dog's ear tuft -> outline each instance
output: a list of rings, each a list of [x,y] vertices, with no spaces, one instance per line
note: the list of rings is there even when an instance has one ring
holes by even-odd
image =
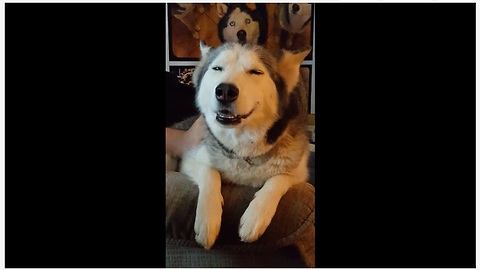
[[[307,47],[301,50],[297,51],[283,51],[279,59],[278,64],[278,72],[280,76],[284,79],[287,91],[289,92],[293,90],[298,83],[299,75],[299,70],[300,66],[305,58],[311,51],[311,47],[307,45]]]
[[[200,49],[202,58],[206,57],[206,55],[207,55],[211,48],[212,47],[207,46],[203,40],[201,40],[200,43]]]
[[[311,50],[311,46],[306,46],[306,47],[300,50],[294,51],[284,51],[280,59],[281,62],[283,60],[285,64],[292,65],[296,65],[300,66],[303,61],[308,54],[309,54]]]
[[[217,3],[216,6],[217,10],[217,14],[219,18],[223,18],[226,13],[227,13],[228,9],[228,8],[227,4],[225,4]]]
[[[200,48],[201,55],[200,60],[194,70],[192,77],[192,81],[195,87],[198,87],[199,85],[200,78],[199,77],[204,66],[209,52],[210,52],[211,48],[211,47],[206,45],[204,41],[205,40],[200,40],[199,46]]]

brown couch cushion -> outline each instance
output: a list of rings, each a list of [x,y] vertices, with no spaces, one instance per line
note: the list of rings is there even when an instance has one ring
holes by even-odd
[[[310,183],[302,183],[292,187],[281,200],[270,225],[262,237],[254,243],[246,244],[240,241],[238,234],[238,229],[240,218],[248,206],[258,188],[223,184],[222,189],[222,194],[224,198],[224,203],[221,228],[218,239],[212,249],[227,249],[251,251],[256,250],[260,251],[277,249],[292,244],[301,237],[303,232],[313,224],[315,219],[315,189]],[[200,246],[195,241],[194,225],[198,191],[198,187],[182,173],[170,171],[166,176],[166,243],[186,246]]]

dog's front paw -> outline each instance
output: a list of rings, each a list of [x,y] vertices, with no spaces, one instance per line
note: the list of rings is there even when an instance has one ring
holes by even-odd
[[[206,249],[210,249],[215,242],[218,236],[220,230],[222,210],[223,198],[220,194],[220,198],[215,199],[211,198],[199,199],[199,202],[197,206],[195,223],[194,226],[194,230],[196,235],[195,240]]]
[[[246,242],[253,242],[257,240],[265,231],[269,225],[275,213],[276,207],[275,207],[268,203],[263,203],[256,197],[250,204],[240,219],[239,234],[241,241]]]

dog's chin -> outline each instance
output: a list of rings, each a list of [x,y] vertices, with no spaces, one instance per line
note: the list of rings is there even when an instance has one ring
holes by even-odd
[[[249,113],[245,114],[235,114],[235,113],[225,109],[216,112],[216,121],[220,124],[225,127],[234,127],[238,125],[242,122],[242,120],[246,119],[253,113],[254,109],[252,109]]]

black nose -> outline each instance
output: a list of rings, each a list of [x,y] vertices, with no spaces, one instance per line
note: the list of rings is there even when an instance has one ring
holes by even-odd
[[[300,8],[298,4],[293,4],[292,6],[292,10],[295,15],[300,9]]]
[[[246,38],[247,33],[246,32],[245,30],[241,30],[237,32],[237,36],[239,40],[245,40]]]
[[[228,103],[232,102],[237,99],[239,91],[237,87],[232,84],[221,83],[223,84],[218,85],[215,90],[215,94],[218,101],[222,103]]]

